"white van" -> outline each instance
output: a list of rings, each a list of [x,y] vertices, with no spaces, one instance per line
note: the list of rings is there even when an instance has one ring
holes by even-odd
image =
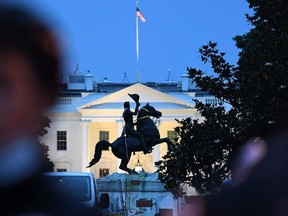
[[[92,174],[87,172],[46,172],[48,173],[44,173],[44,174],[48,179],[52,186],[54,185],[58,190],[63,192],[67,195],[71,197],[73,199],[89,207],[93,208],[97,205],[96,187],[94,178]]]

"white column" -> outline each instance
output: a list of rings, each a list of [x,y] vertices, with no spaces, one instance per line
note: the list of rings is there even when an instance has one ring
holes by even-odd
[[[118,120],[116,120],[117,127],[118,133],[118,137],[120,137],[121,136],[124,124],[124,121],[120,119]]]
[[[152,148],[154,148],[153,153],[153,165],[154,163],[160,160],[160,144],[157,144],[157,145]],[[157,126],[157,127],[160,133],[160,125],[161,123],[160,120]],[[156,165],[154,165],[153,169],[154,173],[157,169],[155,166]]]
[[[81,124],[82,128],[82,159],[81,170],[84,172],[86,172],[90,170],[86,168],[88,164],[89,161],[88,160],[89,149],[88,146],[88,129],[89,123],[92,121],[88,120],[82,120],[80,124]]]
[[[116,120],[117,128],[118,132],[117,130],[118,137],[120,137],[122,133],[124,124],[124,121],[120,119],[118,120]],[[120,173],[126,173],[120,169],[119,168],[121,161],[121,159],[117,159],[117,172]]]
[[[153,152],[153,164],[156,164],[154,163],[160,160],[160,145],[159,144],[155,146]],[[158,169],[154,166],[153,169],[154,172]]]

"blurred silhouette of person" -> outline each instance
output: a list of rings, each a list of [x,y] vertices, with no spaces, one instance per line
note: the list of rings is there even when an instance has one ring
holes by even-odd
[[[4,4],[0,4],[0,11],[0,123],[0,215],[95,215],[101,215],[101,213],[85,207],[73,201],[53,188],[42,174],[43,166],[43,155],[33,135],[33,129],[37,126],[42,114],[52,105],[57,92],[57,80],[60,73],[60,53],[54,37],[45,24],[25,9],[15,6]]]
[[[226,179],[221,183],[220,190],[220,191],[224,192],[225,191],[230,190],[233,184],[232,180],[230,179]]]
[[[223,192],[229,190],[234,187],[244,182],[248,178],[250,174],[261,160],[262,160],[265,155],[267,151],[267,146],[265,142],[261,138],[257,137],[248,140],[241,149],[239,153],[235,159],[232,165],[232,174],[233,180],[231,179],[225,179],[222,183],[220,187],[220,191]]]
[[[258,137],[254,137],[256,138],[249,139],[244,145],[238,155],[234,160],[234,162],[232,168],[232,172],[233,180],[231,186],[235,187],[236,186],[246,181],[246,180],[253,171],[257,166],[262,159],[263,159],[267,152],[267,145],[264,140]]]
[[[288,186],[287,182],[288,176],[288,159],[287,155],[288,149],[288,132],[286,131],[273,136],[272,136],[265,142],[259,139],[248,143],[242,150],[236,163],[234,172],[235,176],[235,182],[233,187],[222,193],[206,196],[203,201],[204,209],[204,213],[200,215],[211,216],[226,216],[230,215],[237,216],[253,216],[257,215],[266,216],[279,216],[288,215]]]

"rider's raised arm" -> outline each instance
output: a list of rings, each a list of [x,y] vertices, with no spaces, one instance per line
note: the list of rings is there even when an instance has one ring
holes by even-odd
[[[137,115],[139,111],[139,105],[137,104],[135,108],[135,111],[130,113],[132,113],[132,115]]]

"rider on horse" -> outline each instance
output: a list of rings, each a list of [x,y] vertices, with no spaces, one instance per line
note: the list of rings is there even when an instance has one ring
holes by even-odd
[[[95,145],[95,149],[94,156],[87,167],[87,168],[91,167],[97,163],[101,158],[102,150],[107,148],[111,148],[114,155],[121,160],[119,168],[131,174],[136,172],[131,169],[127,167],[131,157],[132,152],[138,152],[143,151],[143,148],[146,149],[147,154],[149,152],[148,145],[152,149],[151,147],[164,142],[166,143],[169,151],[173,150],[174,146],[168,137],[160,138],[160,133],[154,122],[150,117],[160,118],[163,114],[148,103],[138,111],[140,105],[139,102],[139,95],[135,94],[130,96],[137,104],[135,111],[133,113],[130,109],[130,103],[128,102],[124,103],[124,109],[123,115],[126,124],[123,132],[130,134],[127,138],[123,135],[118,138],[112,143],[106,140],[101,140]],[[137,129],[140,132],[134,131],[133,116],[137,114]],[[143,135],[145,136],[145,141],[143,136]]]
[[[133,115],[137,115],[139,110],[140,103],[138,101],[134,101],[136,102],[136,107],[134,112],[133,113],[130,109],[130,104],[127,100],[125,103],[124,101],[124,111],[122,115],[125,121],[124,132],[126,135],[130,135],[139,139],[140,142],[143,147],[143,150],[144,154],[150,153],[151,152],[147,145],[146,144],[144,136],[142,134],[135,130],[134,129]]]

